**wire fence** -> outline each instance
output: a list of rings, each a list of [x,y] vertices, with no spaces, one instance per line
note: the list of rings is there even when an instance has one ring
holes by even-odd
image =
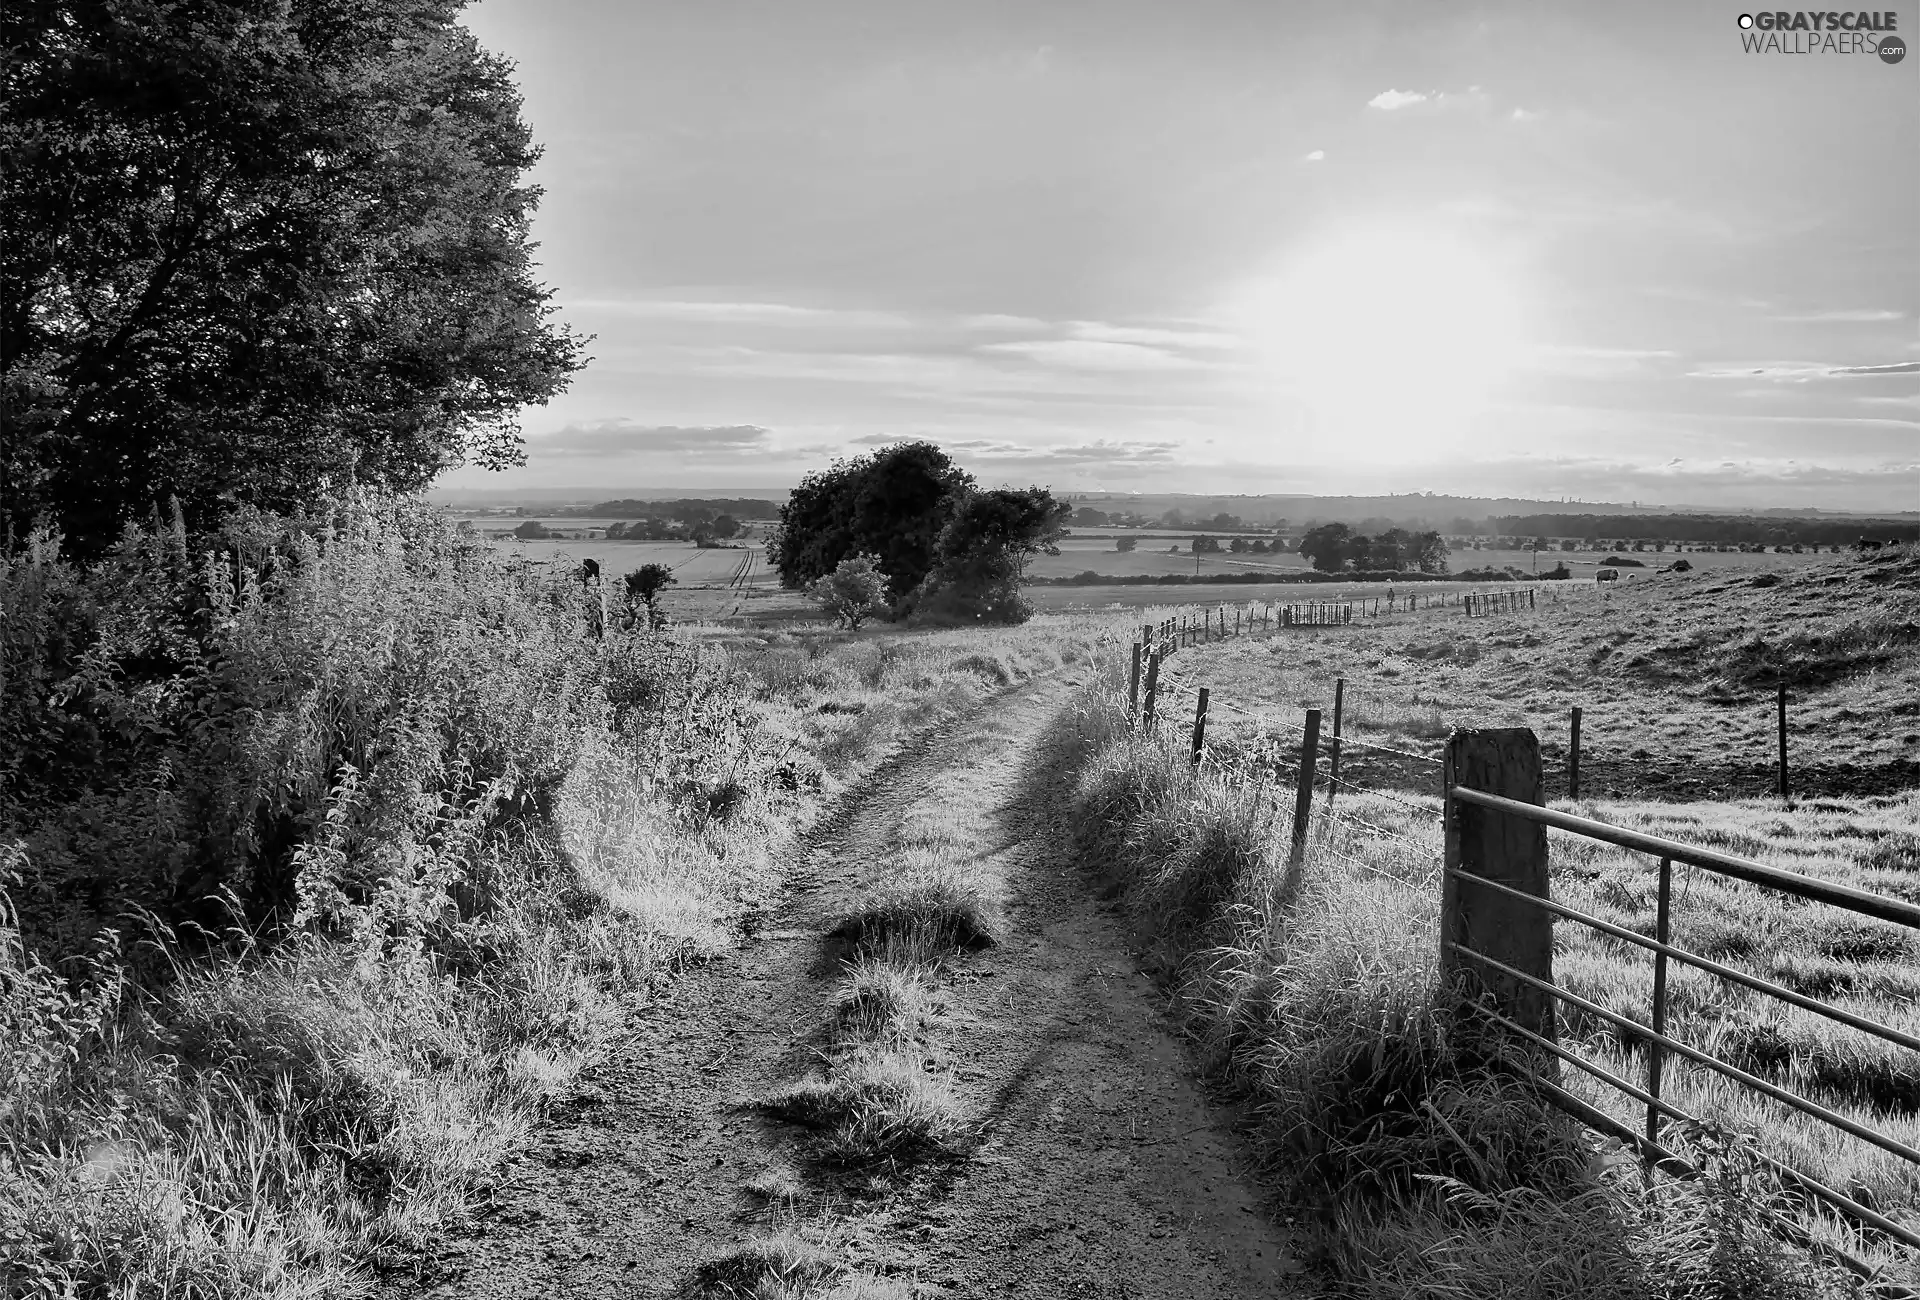
[[[1679,862],[1797,899],[1920,930],[1920,905],[1542,806],[1545,777],[1538,738],[1527,728],[1489,728],[1450,733],[1440,754],[1345,735],[1352,693],[1337,678],[1331,719],[1308,706],[1299,725],[1281,724],[1258,743],[1228,752],[1207,746],[1205,728],[1212,692],[1201,686],[1193,698],[1191,749],[1195,769],[1212,768],[1229,779],[1296,792],[1290,843],[1297,863],[1316,823],[1323,829],[1314,850],[1357,871],[1410,886],[1439,884],[1443,968],[1471,1010],[1533,1052],[1522,1057],[1544,1095],[1593,1130],[1621,1139],[1651,1167],[1687,1179],[1701,1176],[1665,1136],[1671,1125],[1712,1126],[1665,1095],[1666,1067],[1677,1059],[1920,1170],[1920,1146],[1805,1096],[1669,1033],[1669,962],[1675,962],[1906,1050],[1920,1052],[1920,1037],[1833,1000],[1813,996],[1672,943],[1672,863]],[[1552,897],[1546,861],[1548,827],[1658,858],[1655,919],[1650,936],[1570,907]],[[1654,975],[1647,1021],[1628,1017],[1553,981],[1553,920],[1583,924],[1653,955]],[[1756,1151],[1757,1158],[1810,1207],[1817,1204],[1866,1242],[1920,1249],[1920,1227],[1884,1214],[1859,1187],[1837,1188],[1771,1153]],[[1159,680],[1161,661],[1196,630],[1169,619],[1132,646],[1134,669],[1128,703],[1130,725],[1150,729],[1169,716]],[[1645,1055],[1644,1078],[1636,1083],[1559,1040],[1554,1005],[1564,1004],[1613,1027]],[[1542,1062],[1566,1063],[1644,1110],[1638,1130],[1570,1091]],[[1357,779],[1350,762],[1355,754],[1378,754],[1435,780],[1431,799]],[[1799,1216],[1768,1209],[1780,1234],[1830,1255],[1862,1277],[1877,1276],[1855,1256],[1811,1235]],[[1366,841],[1388,845],[1399,855],[1434,859],[1432,873],[1421,881],[1366,861],[1351,850]],[[1342,797],[1382,801],[1407,811],[1406,826],[1395,828],[1339,804]],[[1580,710],[1574,709],[1570,776],[1577,796]],[[1780,694],[1781,794],[1787,793],[1784,687]],[[1502,862],[1515,845],[1538,846],[1532,861]],[[1491,759],[1473,750],[1488,745],[1518,747]],[[1411,831],[1433,825],[1443,832],[1438,844]],[[1537,837],[1515,833],[1512,822],[1541,827]],[[1242,618],[1236,626],[1286,627]]]

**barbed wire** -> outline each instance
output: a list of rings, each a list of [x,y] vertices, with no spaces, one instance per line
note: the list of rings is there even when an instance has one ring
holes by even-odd
[[[1325,778],[1332,783],[1358,794],[1375,796],[1411,809],[1429,818],[1439,818],[1442,813],[1380,789],[1357,785],[1328,773]]]
[[[1328,743],[1336,740],[1339,746],[1354,746],[1392,754],[1436,766],[1444,766],[1444,760],[1438,758],[1348,736],[1343,736],[1336,738],[1327,738]]]
[[[1382,836],[1402,841],[1419,847],[1421,842],[1406,834],[1357,817],[1330,806],[1324,810],[1323,815],[1348,824],[1363,827]]]

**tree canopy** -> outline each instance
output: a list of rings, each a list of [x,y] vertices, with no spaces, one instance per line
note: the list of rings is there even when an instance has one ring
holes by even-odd
[[[940,532],[935,549],[935,565],[924,586],[915,612],[948,621],[968,618],[984,622],[1021,622],[1030,613],[1018,590],[1030,557],[1041,552],[1058,554],[1055,544],[1072,509],[1069,503],[1056,501],[1046,488],[967,491]]]
[[[972,488],[973,480],[936,445],[928,442],[899,443],[806,475],[781,510],[779,531],[769,548],[769,556],[787,589],[801,589],[832,571],[844,559],[854,555],[872,555],[887,576],[889,596],[897,602],[922,582],[935,564],[935,545],[956,501]]]
[[[8,58],[0,79],[0,193],[9,226],[0,252],[0,513],[18,530],[49,514],[78,553],[99,552],[125,523],[173,495],[196,524],[233,503],[289,508],[349,479],[410,491],[463,460],[498,468],[523,458],[514,412],[554,396],[583,364],[583,340],[552,321],[551,291],[535,283],[528,226],[539,192],[521,181],[537,158],[508,63],[484,52],[457,20],[463,0],[118,1],[15,0],[0,17]]]

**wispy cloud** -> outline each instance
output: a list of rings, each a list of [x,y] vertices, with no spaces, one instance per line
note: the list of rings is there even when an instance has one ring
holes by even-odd
[[[641,453],[671,452],[734,455],[763,450],[771,431],[754,425],[716,426],[649,425],[623,419],[567,425],[551,433],[527,439],[531,457],[608,458]]]
[[[1743,379],[1761,378],[1769,380],[1801,382],[1825,377],[1893,375],[1920,373],[1920,362],[1905,362],[1851,366],[1834,366],[1826,364],[1802,362],[1775,362],[1744,366],[1740,365],[1690,371],[1688,378]]]
[[[978,350],[982,352],[1020,356],[1040,364],[1077,370],[1122,371],[1189,369],[1203,364],[1160,348],[1135,343],[1080,338],[1017,341],[982,345]]]
[[[1920,362],[1904,362],[1882,365],[1871,365],[1835,368],[1827,373],[1835,375],[1868,375],[1920,373]]]
[[[1068,331],[1077,339],[1191,349],[1231,349],[1240,346],[1241,340],[1234,335],[1215,331],[1120,325],[1089,321],[1068,322]]]
[[[1047,322],[1027,316],[993,313],[963,316],[958,323],[962,329],[985,331],[996,330],[1026,332],[1046,329]]]
[[[1325,151],[1321,149],[1315,149],[1304,155],[1303,161],[1310,162],[1316,162],[1323,161],[1326,157]]]
[[[570,310],[653,320],[696,323],[883,328],[897,328],[912,324],[910,318],[898,313],[878,310],[824,308],[763,301],[713,301],[625,299],[570,300],[564,305]]]
[[[1846,309],[1814,312],[1803,314],[1784,314],[1769,316],[1770,320],[1780,322],[1803,323],[1886,323],[1905,319],[1905,312],[1885,309]]]

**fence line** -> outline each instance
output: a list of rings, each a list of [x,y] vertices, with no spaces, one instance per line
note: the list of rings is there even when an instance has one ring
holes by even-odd
[[[1442,766],[1441,954],[1443,975],[1462,995],[1462,1005],[1536,1051],[1517,1062],[1548,1098],[1586,1125],[1628,1142],[1648,1165],[1689,1178],[1701,1173],[1662,1143],[1668,1121],[1703,1123],[1662,1097],[1666,1057],[1677,1057],[1919,1168],[1920,1149],[1668,1034],[1668,962],[1675,962],[1909,1050],[1920,1050],[1920,1037],[1677,946],[1672,941],[1672,864],[1681,863],[1802,899],[1920,930],[1920,905],[1542,806],[1544,775],[1538,738],[1527,727],[1453,732],[1443,759],[1341,735],[1346,682],[1336,681],[1333,734],[1322,740],[1320,709],[1306,709],[1297,747],[1271,745],[1247,755],[1237,767],[1206,748],[1205,722],[1212,691],[1198,688],[1190,746],[1196,771],[1211,760],[1225,775],[1260,785],[1268,771],[1277,797],[1287,782],[1295,787],[1288,860],[1297,867],[1306,852],[1320,757],[1328,758],[1326,817],[1403,843],[1418,844],[1413,837],[1331,806],[1335,788],[1374,795],[1431,818],[1434,810],[1339,776],[1338,760],[1346,746]],[[1658,858],[1657,914],[1652,938],[1553,900],[1546,864],[1549,827]],[[1621,1015],[1554,983],[1552,923],[1555,918],[1582,924],[1651,952],[1655,965],[1649,1026]],[[1555,1007],[1570,1005],[1619,1028],[1647,1053],[1644,1086],[1623,1078],[1559,1044]],[[1762,1151],[1758,1157],[1793,1187],[1865,1230],[1920,1249],[1920,1233]],[[1160,662],[1197,636],[1212,638],[1213,614],[1200,621],[1173,618],[1148,627],[1134,649],[1136,682],[1143,657],[1151,687],[1140,708],[1129,694],[1130,719],[1151,730]],[[1549,1063],[1567,1062],[1646,1108],[1640,1132],[1562,1088]],[[1861,1261],[1811,1236],[1795,1221],[1767,1209],[1783,1234],[1833,1256],[1860,1276],[1872,1276]],[[1570,785],[1578,792],[1580,709],[1571,716]],[[1781,792],[1786,794],[1785,687],[1779,688]],[[1384,877],[1416,884],[1323,844],[1330,856]],[[1256,623],[1250,606],[1244,620],[1236,610],[1235,630]],[[1268,605],[1266,626],[1286,626]],[[1219,635],[1230,635],[1223,609]]]
[[[1529,729],[1517,728],[1458,733],[1448,742],[1446,858],[1442,926],[1442,969],[1471,1000],[1464,1002],[1555,1061],[1566,1060],[1645,1106],[1644,1130],[1638,1133],[1583,1103],[1567,1108],[1635,1146],[1643,1160],[1686,1168],[1661,1141],[1665,1121],[1701,1122],[1662,1098],[1665,1057],[1676,1056],[1920,1168],[1920,1149],[1675,1038],[1666,1031],[1668,959],[1679,960],[1764,995],[1819,1013],[1871,1036],[1909,1048],[1920,1045],[1914,1036],[1680,948],[1671,942],[1672,866],[1675,861],[1795,897],[1920,930],[1920,905],[1540,806],[1541,772],[1537,739]],[[1548,876],[1546,832],[1549,826],[1659,858],[1656,924],[1651,940],[1552,900]],[[1553,982],[1553,917],[1585,924],[1653,951],[1655,966],[1649,1026],[1622,1016]],[[1646,1082],[1638,1087],[1558,1046],[1554,1006],[1563,1003],[1603,1019],[1646,1045]],[[1768,1163],[1789,1182],[1852,1222],[1918,1248],[1920,1233],[1769,1156]],[[1527,1069],[1563,1095],[1539,1057]],[[1866,1267],[1834,1250],[1857,1273]]]

